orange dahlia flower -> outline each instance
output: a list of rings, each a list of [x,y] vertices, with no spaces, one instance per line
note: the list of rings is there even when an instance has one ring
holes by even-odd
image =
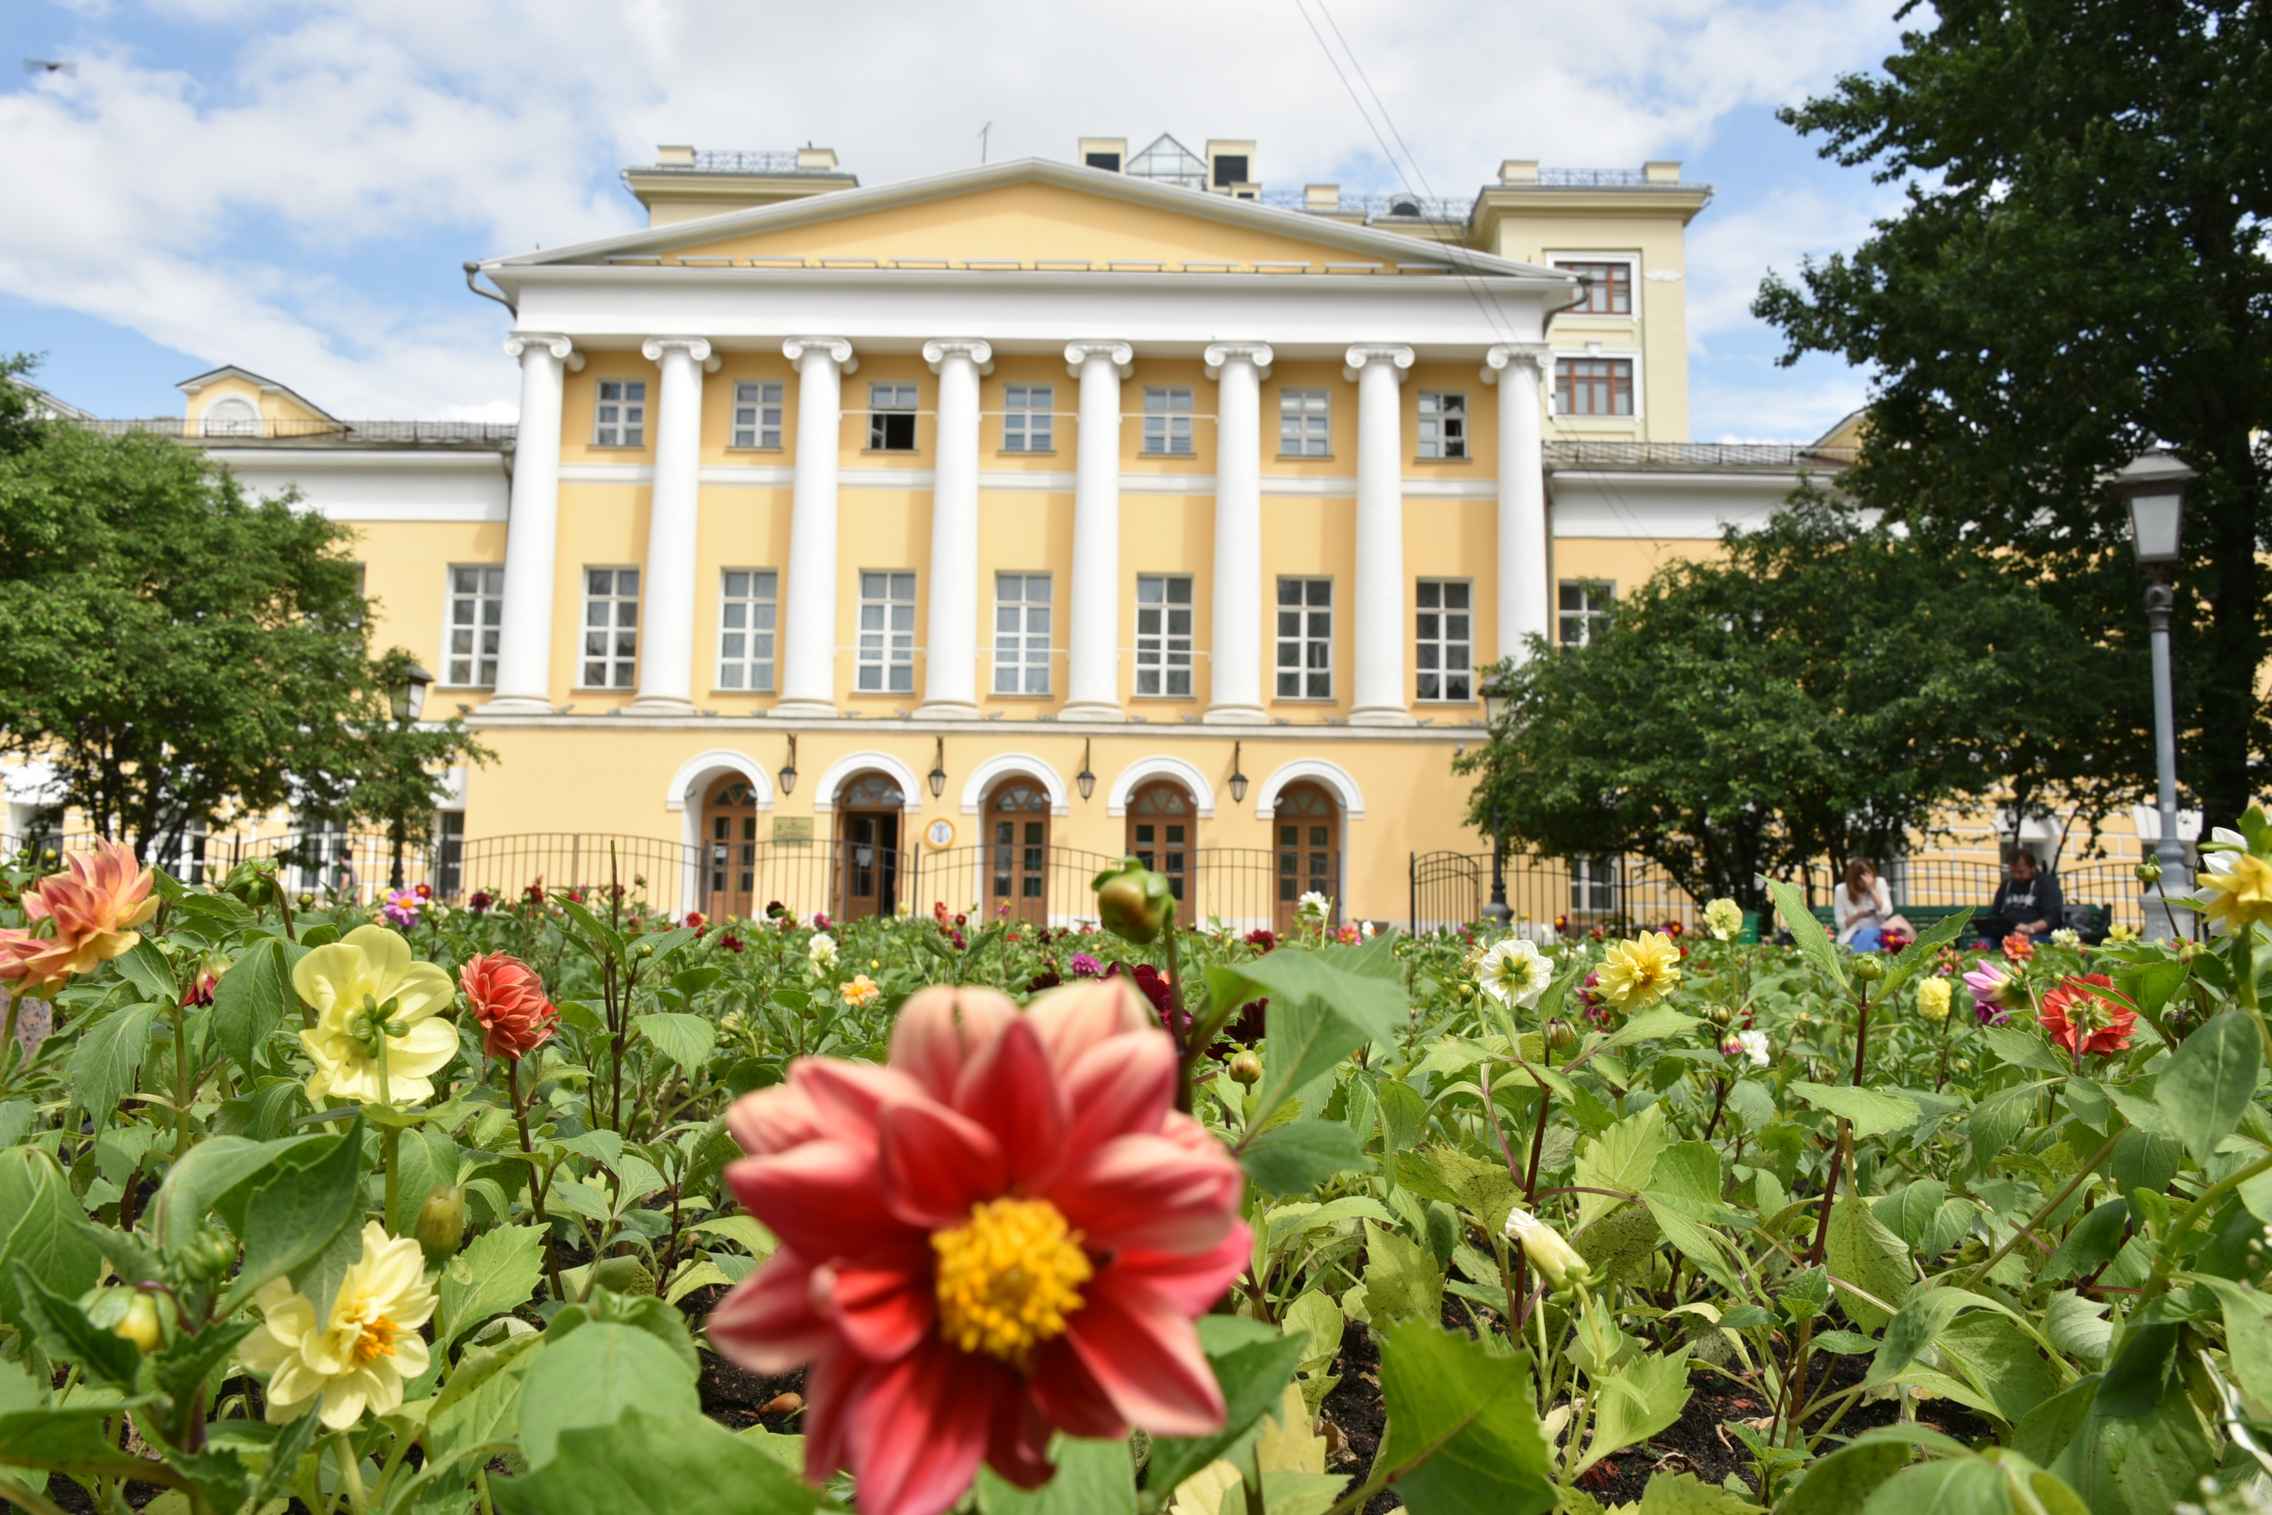
[[[139,941],[138,927],[150,921],[161,903],[152,893],[153,877],[124,842],[102,842],[91,852],[68,857],[65,871],[49,876],[24,891],[22,904],[30,929],[0,928],[0,980],[20,982],[26,994],[48,994],[69,980],[131,950]],[[38,934],[42,921],[52,926],[49,934]]]
[[[2108,1054],[2128,1049],[2138,1015],[2113,993],[2112,980],[2105,974],[2069,977],[2043,996],[2037,1016],[2052,1041],[2068,1049],[2071,1055]]]
[[[460,968],[460,984],[484,1033],[484,1049],[489,1056],[517,1061],[549,1040],[557,1028],[558,1015],[536,970],[508,952],[473,955]]]
[[[2025,933],[2014,932],[2007,935],[2001,943],[2002,951],[2008,960],[2023,963],[2032,958],[2035,952],[2035,943],[2032,937]]]
[[[1174,1106],[1177,1053],[1155,1016],[1123,979],[1053,989],[1023,1012],[993,990],[930,988],[909,999],[894,1027],[887,1066],[814,1058],[793,1064],[787,1083],[740,1099],[726,1121],[747,1154],[725,1173],[741,1204],[779,1237],[780,1249],[721,1302],[707,1325],[717,1349],[751,1371],[774,1374],[809,1364],[806,1476],[816,1482],[849,1467],[865,1515],[938,1515],[964,1493],[982,1460],[1019,1488],[1047,1482],[1049,1436],[1201,1435],[1221,1428],[1226,1408],[1192,1326],[1248,1264],[1251,1235],[1238,1214],[1242,1175],[1220,1142]]]

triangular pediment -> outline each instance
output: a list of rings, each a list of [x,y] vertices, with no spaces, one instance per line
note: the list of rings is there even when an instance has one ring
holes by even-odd
[[[979,267],[1187,272],[1353,273],[1435,268],[1514,278],[1569,282],[1563,272],[1317,216],[1084,167],[1030,159],[893,185],[839,191],[492,262],[499,271],[531,266],[653,264],[851,267]]]

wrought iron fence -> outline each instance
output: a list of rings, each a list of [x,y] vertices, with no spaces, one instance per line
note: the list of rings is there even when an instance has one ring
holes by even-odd
[[[494,448],[512,444],[517,434],[517,424],[455,420],[381,419],[348,420],[313,418],[211,420],[199,429],[174,416],[152,418],[90,419],[72,423],[108,436],[144,434],[225,445],[247,442],[313,440],[341,446],[448,445]]]
[[[1544,443],[1544,457],[1549,467],[1564,469],[1598,468],[1611,469],[1754,469],[1785,472],[1807,467],[1834,469],[1849,465],[1857,455],[1856,448],[1805,444],[1727,444],[1557,440]]]

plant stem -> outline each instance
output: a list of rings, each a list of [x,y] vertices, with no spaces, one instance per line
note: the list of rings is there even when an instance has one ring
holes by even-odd
[[[2216,1203],[2248,1181],[2272,1169],[2272,1154],[2237,1170],[2209,1186],[2179,1215],[2159,1249],[2159,1256],[2144,1291],[2149,1295],[2157,1294],[2166,1286],[2177,1243]]]
[[[359,1458],[353,1448],[348,1433],[341,1431],[333,1436],[334,1450],[339,1463],[342,1485],[351,1515],[366,1515],[367,1504],[362,1479]]]
[[[191,1074],[186,1022],[187,1011],[177,1002],[173,1012],[175,1059],[175,1160],[178,1164],[187,1154],[190,1143],[190,1128]]]
[[[1172,1028],[1182,1042],[1178,1067],[1176,1107],[1181,1113],[1192,1114],[1195,1102],[1194,1077],[1198,1060],[1204,1050],[1204,1044],[1186,1007],[1182,986],[1176,924],[1171,913],[1163,928],[1163,942],[1168,968]]]
[[[1988,1275],[1996,1265],[2064,1203],[2113,1153],[2122,1133],[2118,1131],[2048,1200],[1977,1268],[1968,1277],[1962,1287],[1970,1288]],[[2183,1220],[2171,1231],[2171,1241],[2183,1229]],[[2259,1168],[2272,1166],[2272,1159],[2267,1159]],[[2162,1256],[2168,1256],[2168,1242],[2164,1243]]]
[[[533,1211],[539,1225],[545,1271],[556,1301],[567,1303],[552,1245],[551,1230],[544,1203],[544,1186],[539,1180],[524,1098],[518,1079],[518,1059],[506,1059],[509,1098],[512,1105],[521,1150],[530,1160],[529,1184]]]
[[[0,1481],[0,1502],[12,1503],[36,1515],[64,1515],[63,1510],[43,1494],[9,1481]]]

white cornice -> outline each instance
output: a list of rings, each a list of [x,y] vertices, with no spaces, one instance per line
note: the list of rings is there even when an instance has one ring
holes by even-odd
[[[409,446],[401,449],[295,448],[270,447],[236,448],[206,447],[205,457],[235,470],[286,469],[299,473],[380,468],[410,472],[467,471],[485,473],[504,472],[504,450],[458,448],[421,450]]]
[[[887,734],[906,736],[959,735],[1093,736],[1140,742],[1152,737],[1175,743],[1231,737],[1249,741],[1297,744],[1367,742],[1394,745],[1475,743],[1486,734],[1481,724],[1396,727],[1360,727],[1329,725],[1219,724],[1156,721],[1092,722],[1044,720],[995,720],[921,721],[887,718],[778,718],[762,715],[639,716],[600,714],[490,714],[475,706],[466,719],[474,727],[579,730],[681,730]]]

